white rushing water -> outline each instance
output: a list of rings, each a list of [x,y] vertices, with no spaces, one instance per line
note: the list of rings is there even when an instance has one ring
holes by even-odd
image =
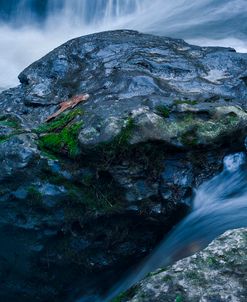
[[[0,68],[1,72],[0,81],[0,90],[18,84],[17,74],[25,67],[57,46],[71,38],[90,33],[104,30],[125,28],[174,37],[182,38],[191,43],[202,45],[213,45],[230,46],[241,52],[247,52],[247,0],[203,0],[197,1],[183,0],[57,0],[1,0],[0,5],[0,18],[2,15],[2,23],[0,20]]]
[[[202,184],[199,188],[195,190],[195,195],[193,201],[193,211],[177,225],[166,237],[151,255],[131,274],[117,285],[106,299],[99,299],[99,301],[109,301],[116,295],[125,290],[151,272],[158,268],[172,263],[177,260],[190,255],[201,249],[223,232],[230,229],[247,226],[247,166],[245,153],[239,153],[227,156],[224,160],[224,168],[222,172],[210,180]]]

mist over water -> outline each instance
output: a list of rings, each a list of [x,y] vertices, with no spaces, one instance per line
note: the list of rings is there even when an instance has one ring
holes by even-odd
[[[0,68],[3,72],[0,78],[0,89],[18,85],[17,74],[28,65],[59,45],[74,37],[110,29],[134,29],[144,32],[158,34],[178,38],[182,38],[191,43],[202,45],[217,45],[234,47],[238,51],[247,53],[247,0],[202,0],[198,1],[182,0],[169,1],[165,0],[49,0],[1,0],[0,5]]]

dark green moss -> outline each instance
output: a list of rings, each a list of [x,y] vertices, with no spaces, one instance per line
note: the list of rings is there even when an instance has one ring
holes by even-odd
[[[183,114],[183,122],[186,124],[193,124],[195,120],[196,117],[193,113],[189,112],[190,113],[186,112],[184,116]]]
[[[35,131],[40,134],[41,134],[39,138],[39,146],[41,150],[45,151],[49,151],[56,154],[62,154],[67,155],[72,158],[75,158],[78,154],[79,150],[78,145],[78,136],[81,126],[82,128],[83,123],[82,121],[78,122],[73,121],[76,117],[83,114],[81,110],[75,110],[63,114],[59,117],[50,123],[41,126]]]
[[[2,143],[8,140],[11,136],[12,135],[0,135],[0,143]]]
[[[0,143],[4,142],[8,140],[14,136],[18,136],[17,135],[28,133],[27,132],[19,130],[17,130],[13,131],[11,134],[5,135],[1,135],[0,133]]]
[[[110,302],[124,302],[134,297],[135,295],[138,291],[138,286],[132,286],[130,289],[125,292],[121,293],[116,297],[111,300]]]
[[[109,143],[109,148],[115,150],[124,148],[129,142],[129,140],[131,137],[134,127],[134,121],[132,117],[128,118],[126,123],[121,132],[118,136],[115,137],[113,141]],[[108,144],[104,145],[107,146],[107,145]]]
[[[19,122],[16,118],[12,117],[13,116],[3,115],[5,116],[0,116],[0,126],[5,126],[9,128],[11,128],[12,132],[11,133],[6,135],[4,134],[0,134],[0,143],[2,143],[6,141],[12,137],[12,136],[17,135],[23,133],[20,129],[21,128]]]
[[[31,186],[27,189],[28,193],[27,198],[29,201],[31,205],[40,205],[42,202],[42,195],[39,191],[35,186]]]
[[[183,302],[184,300],[183,296],[181,295],[177,295],[175,301],[176,302]]]
[[[208,257],[206,260],[207,264],[210,266],[218,266],[219,263],[218,262],[214,257]]]
[[[188,277],[190,279],[196,280],[198,277],[198,273],[194,271],[189,271],[187,272],[186,273],[186,277]]]
[[[49,159],[53,160],[57,160],[59,159],[58,156],[57,156],[52,152],[49,151],[45,149],[41,149],[40,152],[41,150],[41,155]]]
[[[206,281],[202,273],[200,273],[196,271],[190,271],[186,272],[186,277],[194,284],[203,286],[203,284],[204,286]]]
[[[105,143],[101,143],[97,148],[99,152],[97,153],[101,154],[101,158],[103,155],[103,159],[106,165],[108,164],[117,158],[121,158],[128,152],[130,148],[129,141],[133,132],[133,130],[135,126],[133,118],[129,117],[125,125],[119,135],[118,135],[110,142]]]
[[[78,116],[82,116],[83,115],[83,111],[80,109],[77,109],[70,111],[62,114],[52,121],[48,123],[43,124],[34,131],[38,133],[43,133],[58,132],[58,131],[63,129],[64,128],[74,119]]]
[[[161,117],[168,118],[170,115],[170,110],[167,106],[163,105],[160,105],[156,107],[156,111],[160,114],[163,116]]]
[[[5,115],[1,116],[0,117],[0,126],[6,126],[10,128],[16,129],[20,129],[20,124],[18,120],[17,119],[17,118],[11,116]]]
[[[7,121],[9,120],[1,122],[0,121],[0,125],[6,126],[11,128],[16,129],[20,126],[19,125],[16,121]]]
[[[82,125],[82,122],[78,122],[64,128],[61,132],[57,133],[48,133],[48,134],[41,137],[40,136],[39,143],[39,147],[44,150],[47,149],[55,153],[60,153],[67,154],[71,157],[73,158],[77,156],[78,152],[78,137],[79,131]]]
[[[168,282],[172,281],[172,277],[170,275],[166,275],[161,279],[165,282]]]
[[[194,100],[175,100],[174,103],[175,105],[184,104],[194,105],[198,104],[198,101]]]
[[[239,118],[236,114],[232,112],[233,113],[229,113],[226,117],[224,121],[224,122],[227,126],[228,124],[233,125],[239,122]]]
[[[196,134],[194,130],[189,130],[191,131],[188,131],[181,136],[181,142],[182,142],[184,146],[191,147],[196,146],[198,144],[198,140]]]

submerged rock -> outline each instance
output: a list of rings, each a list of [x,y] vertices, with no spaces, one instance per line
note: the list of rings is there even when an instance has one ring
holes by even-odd
[[[158,302],[162,301],[173,302],[192,302],[231,301],[242,302],[246,301],[247,293],[247,281],[246,277],[247,267],[247,229],[230,230],[214,241],[204,250],[192,256],[179,261],[172,266],[162,269],[157,270],[156,272],[152,273],[141,282],[124,294],[115,299],[116,301],[149,302],[149,301]]]
[[[5,275],[5,281],[0,284],[0,300],[19,302],[25,295],[25,301],[65,301],[82,290],[94,295],[97,287],[104,291],[101,280],[110,280],[104,287],[110,287],[112,278],[104,277],[122,270],[148,253],[163,236],[188,211],[193,188],[221,170],[223,156],[233,150],[243,150],[247,116],[246,109],[247,89],[246,85],[247,55],[235,53],[234,49],[191,46],[183,41],[143,34],[133,31],[113,31],[82,37],[67,42],[24,70],[19,77],[21,85],[0,93],[0,245],[6,247],[0,251],[1,272]],[[61,102],[86,93],[90,95],[89,99],[66,111],[48,123],[46,119],[58,110]]]

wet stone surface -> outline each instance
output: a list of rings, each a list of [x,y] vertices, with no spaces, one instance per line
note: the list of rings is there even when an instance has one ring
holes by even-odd
[[[171,227],[187,213],[189,206],[192,189],[222,170],[222,157],[230,152],[243,149],[247,118],[246,107],[247,89],[246,85],[247,55],[236,53],[233,49],[190,46],[183,41],[143,34],[133,31],[113,31],[82,37],[67,42],[28,67],[19,76],[21,85],[0,93],[0,246],[4,247],[0,252],[0,272],[4,277],[0,287],[0,300],[22,302],[25,296],[25,302],[65,301],[83,290],[91,295],[101,288],[102,283],[94,279],[99,274],[111,284],[112,276],[117,271],[122,271],[148,253]],[[85,93],[90,95],[89,99],[66,111],[48,123],[44,121],[59,109],[59,103]]]

